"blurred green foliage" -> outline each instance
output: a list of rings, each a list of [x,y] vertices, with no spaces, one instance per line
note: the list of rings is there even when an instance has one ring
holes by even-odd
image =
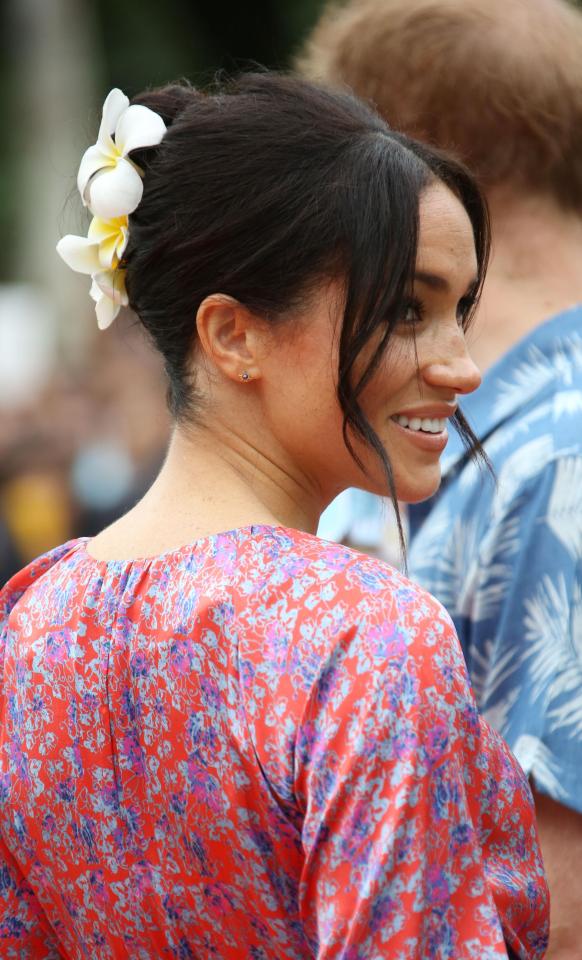
[[[235,71],[252,63],[278,69],[290,66],[291,57],[317,18],[325,0],[252,0],[246,3],[209,0],[168,0],[162,5],[156,0],[137,0],[120,5],[118,0],[98,0],[98,13],[103,42],[106,79],[135,92],[145,86],[185,76],[199,83],[210,79],[217,70]]]
[[[8,15],[7,0],[0,0],[0,127],[5,133],[0,139],[0,235],[4,241],[0,246],[0,281],[11,279],[7,275],[11,261],[10,240],[14,232],[13,226],[16,213],[17,197],[14,188],[14,172],[17,161],[15,143],[15,138],[10,134],[18,120],[13,108],[14,98],[14,78],[12,68],[15,52],[11,48],[7,26]]]

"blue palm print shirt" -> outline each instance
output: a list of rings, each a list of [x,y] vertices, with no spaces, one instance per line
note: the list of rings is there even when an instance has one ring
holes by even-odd
[[[485,717],[504,737],[540,791],[582,813],[582,305],[546,321],[513,348],[486,373],[481,388],[463,401],[462,408],[485,448],[497,475],[497,484],[468,458],[457,435],[451,436],[443,461],[443,484],[435,497],[410,509],[411,547],[409,558],[411,575],[443,603],[455,621],[478,705]]]

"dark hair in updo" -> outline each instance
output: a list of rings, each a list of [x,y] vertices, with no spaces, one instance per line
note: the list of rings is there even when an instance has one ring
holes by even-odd
[[[377,365],[395,327],[407,308],[416,261],[420,193],[432,182],[439,179],[461,200],[473,227],[481,284],[488,256],[489,232],[485,203],[472,177],[463,167],[441,153],[392,131],[372,109],[347,93],[320,88],[297,77],[266,72],[249,74],[222,84],[206,95],[183,83],[144,92],[132,100],[159,112],[169,128],[159,147],[132,153],[132,158],[145,172],[143,200],[130,218],[130,241],[124,258],[129,301],[163,357],[169,381],[169,407],[174,418],[181,421],[196,415],[196,389],[190,371],[197,308],[211,293],[226,293],[272,323],[283,323],[317,281],[334,276],[345,281],[345,305],[339,345],[338,397],[344,416],[344,439],[354,457],[350,435],[357,434],[375,450],[385,467],[389,492],[395,501],[392,471],[384,448],[362,412],[358,398]],[[364,372],[355,381],[353,368],[362,349],[378,330],[382,338]],[[455,422],[468,446],[479,451],[479,444],[460,414]]]

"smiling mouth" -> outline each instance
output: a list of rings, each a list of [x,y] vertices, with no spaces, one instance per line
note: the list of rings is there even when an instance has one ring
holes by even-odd
[[[440,434],[445,430],[447,421],[446,418],[421,418],[417,417],[409,418],[403,415],[396,415],[390,418],[404,428],[414,432],[430,434]]]

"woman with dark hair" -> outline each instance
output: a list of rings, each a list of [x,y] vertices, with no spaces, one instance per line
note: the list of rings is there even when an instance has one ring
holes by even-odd
[[[362,102],[286,76],[244,75],[207,96],[183,85],[150,91],[130,102],[117,90],[107,98],[98,141],[83,157],[77,182],[93,216],[88,238],[63,237],[58,250],[72,267],[92,275],[99,324],[105,327],[128,301],[165,360],[174,430],[165,463],[148,493],[127,514],[94,538],[65,544],[15,576],[1,595],[0,898],[6,957],[133,958],[443,958],[543,957],[547,931],[547,895],[527,782],[504,744],[477,715],[454,630],[441,605],[389,566],[312,535],[323,507],[350,485],[412,502],[435,491],[450,418],[479,456],[471,432],[456,410],[456,396],[476,389],[480,377],[466,350],[465,331],[483,279],[488,251],[487,215],[479,191],[463,167],[391,130]]]

